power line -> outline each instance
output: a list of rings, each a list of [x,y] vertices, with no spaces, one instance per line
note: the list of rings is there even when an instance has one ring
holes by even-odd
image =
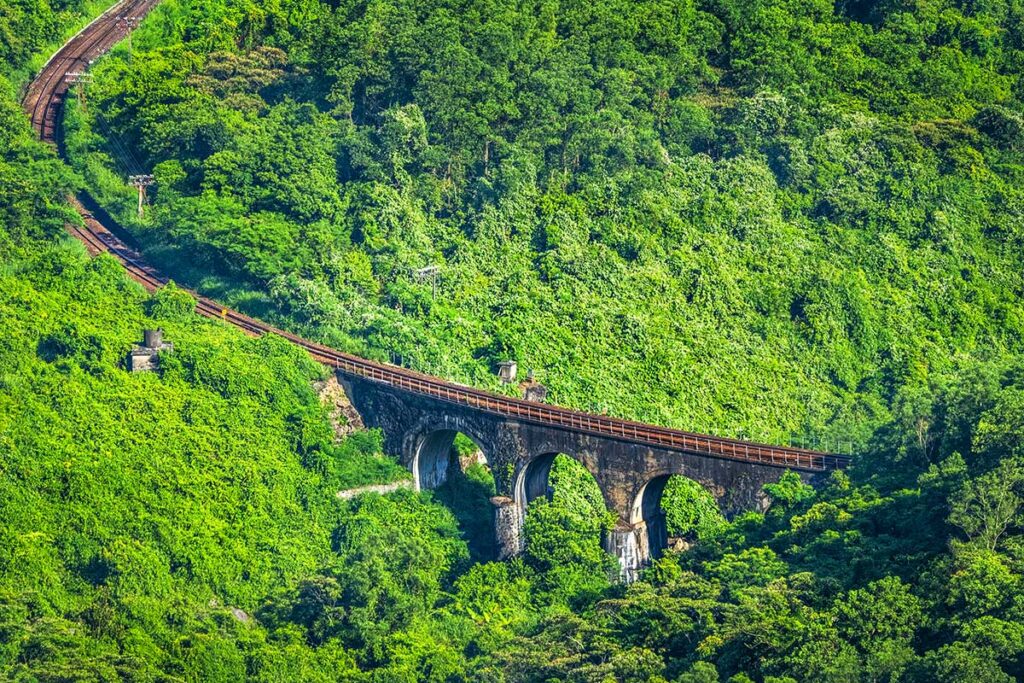
[[[104,130],[104,137],[109,149],[113,153],[115,161],[120,163],[127,175],[131,175],[142,171],[143,166],[131,151],[122,144],[117,136],[109,129],[101,114],[93,118]],[[94,83],[94,75],[88,72],[66,72],[65,77],[65,82],[76,85],[77,94],[82,111],[86,112],[87,94],[87,85]]]
[[[104,133],[104,139],[115,163],[119,165],[128,177],[129,184],[138,190],[138,217],[143,218],[146,201],[147,188],[155,184],[154,176],[142,172],[144,167],[128,145],[124,144],[116,133],[109,127],[101,113],[92,118],[100,125]],[[77,85],[78,96],[83,112],[86,112],[86,85],[92,83],[94,79],[93,74],[86,72],[67,72],[65,76],[65,81]],[[141,20],[137,17],[118,17],[118,21],[124,21],[130,37],[132,24]]]
[[[94,120],[100,125],[104,132],[104,138],[121,163],[126,171],[126,175],[141,174],[144,169],[143,165],[131,150],[130,146],[125,145],[120,138],[107,124],[102,115],[97,115]]]

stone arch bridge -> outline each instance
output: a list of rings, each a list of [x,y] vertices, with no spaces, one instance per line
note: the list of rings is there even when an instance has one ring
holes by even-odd
[[[499,558],[511,557],[523,549],[522,531],[527,503],[548,493],[548,475],[555,456],[562,453],[582,463],[595,478],[608,508],[618,516],[617,525],[604,539],[605,548],[619,559],[623,577],[628,580],[666,545],[667,533],[659,502],[669,476],[682,475],[707,487],[726,514],[765,508],[762,485],[776,481],[787,468],[812,483],[823,474],[848,465],[850,458],[802,449],[764,445],[673,430],[501,396],[403,370],[404,383],[384,371],[379,378],[339,368],[338,379],[367,426],[383,430],[385,451],[397,456],[412,471],[416,489],[432,489],[442,484],[457,464],[451,455],[455,435],[462,433],[474,441],[484,454],[495,480],[495,529]]]

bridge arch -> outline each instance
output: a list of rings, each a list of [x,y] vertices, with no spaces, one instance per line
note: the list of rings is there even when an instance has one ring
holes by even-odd
[[[598,477],[599,472],[596,466],[586,456],[580,456],[549,447],[542,447],[519,467],[515,477],[513,493],[514,499],[520,508],[525,511],[531,502],[542,497],[550,498],[553,492],[550,479],[551,471],[557,457],[562,456],[570,459],[582,465],[590,474],[601,493],[603,501],[607,507],[607,497]]]
[[[550,486],[549,479],[551,469],[558,454],[557,452],[551,452],[536,457],[527,462],[521,469],[517,478],[515,488],[515,498],[517,502],[523,509],[527,508],[530,502],[541,497],[550,498],[553,492]]]
[[[415,488],[420,491],[430,491],[434,500],[448,508],[455,518],[461,535],[467,543],[472,561],[490,561],[499,557],[498,539],[496,535],[496,505],[494,501],[497,481],[491,466],[491,453],[495,449],[484,447],[489,443],[464,425],[446,424],[433,424],[418,431],[411,440],[412,456],[407,462],[414,475]]]
[[[671,480],[676,477],[691,483],[707,494],[720,514],[721,491],[717,493],[713,483],[699,480],[677,472],[660,472],[644,480],[634,495],[629,521],[633,528],[641,531],[644,537],[641,560],[645,561],[660,558],[669,545],[669,533],[667,515],[663,508],[664,494]]]
[[[487,441],[464,425],[445,425],[426,426],[416,432],[412,439],[412,454],[406,465],[412,471],[416,490],[430,490],[438,488],[446,482],[453,466],[459,467],[456,450],[456,446],[460,436],[472,442],[482,455],[485,463],[491,463],[491,456],[485,446]]]

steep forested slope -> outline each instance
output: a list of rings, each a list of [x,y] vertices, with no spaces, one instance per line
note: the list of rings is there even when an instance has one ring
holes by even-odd
[[[435,624],[443,623],[472,638],[485,592],[500,589],[515,598],[516,617],[500,621],[501,628],[531,619],[525,600],[533,582],[566,587],[544,593],[539,607],[607,589],[614,564],[600,549],[595,522],[602,512],[573,501],[573,514],[555,501],[530,526],[549,520],[546,542],[561,551],[565,566],[543,579],[526,564],[469,569],[469,547],[453,513],[427,496],[401,491],[386,499],[371,494],[346,503],[335,495],[341,489],[410,475],[380,453],[377,435],[357,432],[339,443],[311,384],[326,372],[280,338],[253,339],[193,315],[191,297],[171,285],[152,297],[127,278],[112,257],[90,258],[64,231],[65,222],[78,220],[63,198],[82,184],[47,147],[35,142],[6,72],[0,75],[0,621],[0,678],[23,681],[106,681],[371,680],[374,669],[415,681],[434,655],[466,671],[455,646],[423,645]],[[161,358],[159,373],[127,373],[125,356],[144,328],[162,326],[176,350]],[[26,21],[41,21],[49,6],[27,8]],[[55,25],[38,42],[57,38],[69,26]],[[581,552],[589,563],[571,563]],[[581,488],[573,482],[558,491]]]
[[[555,401],[689,428],[777,439],[797,438],[864,443],[874,428],[909,410],[933,372],[949,369],[958,354],[987,357],[1021,347],[1021,10],[1016,2],[969,6],[947,0],[910,3],[688,2],[290,1],[269,7],[238,1],[169,2],[142,30],[132,59],[124,49],[98,67],[90,113],[71,122],[78,161],[128,207],[131,194],[100,168],[138,167],[157,176],[153,210],[136,233],[165,267],[238,305],[355,351],[484,385],[494,385],[494,363],[509,357],[540,371]],[[436,289],[413,272],[432,263],[442,267]],[[83,126],[117,142],[106,147]]]
[[[82,183],[32,139],[6,77],[0,83],[0,672],[24,681],[734,681],[1009,681],[1024,677],[1024,364],[1017,355],[1020,319],[1016,5],[746,4],[558,3],[469,7],[459,4],[188,3],[168,0],[127,53],[102,64],[86,112],[71,112],[78,163],[114,203],[129,196],[95,127],[159,163],[153,220],[133,226],[155,254],[211,287],[346,344],[488,382],[488,360],[508,353],[580,365],[580,378],[551,364],[547,378],[567,402],[599,402],[697,425],[817,425],[829,419],[875,432],[874,447],[817,494],[791,476],[768,488],[773,508],[723,523],[702,493],[680,482],[669,521],[694,547],[667,556],[629,588],[609,584],[612,568],[597,539],[605,517],[580,470],[560,461],[552,499],[530,506],[525,556],[511,563],[476,563],[456,521],[482,499],[476,474],[441,496],[454,510],[411,491],[338,502],[336,489],[396,473],[368,434],[337,444],[309,384],[321,371],[277,339],[252,340],[189,314],[189,300],[173,287],[151,298],[125,279],[110,258],[90,259],[62,233],[65,191]],[[122,356],[149,325],[163,325],[177,348],[155,376],[125,373]],[[50,5],[0,7],[0,46],[6,51],[22,20],[49,27],[23,54],[56,36]],[[434,259],[445,262],[437,301],[406,270]]]

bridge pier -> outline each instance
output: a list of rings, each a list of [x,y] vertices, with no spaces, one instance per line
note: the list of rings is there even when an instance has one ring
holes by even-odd
[[[522,553],[525,548],[524,527],[524,516],[522,507],[512,498],[504,496],[495,496],[490,499],[494,509],[494,519],[497,556],[498,561],[512,558]]]
[[[648,541],[646,524],[641,521],[633,525],[620,519],[614,528],[605,533],[603,540],[604,549],[618,560],[619,566],[619,579],[625,583],[631,583],[637,579],[642,568],[647,565],[650,559],[650,550]]]

